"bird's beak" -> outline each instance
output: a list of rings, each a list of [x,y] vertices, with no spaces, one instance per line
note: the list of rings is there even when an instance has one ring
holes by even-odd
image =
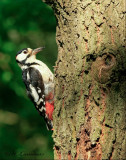
[[[33,48],[32,55],[36,55],[37,53],[43,50],[43,48],[44,48],[46,47],[42,47],[34,49]]]

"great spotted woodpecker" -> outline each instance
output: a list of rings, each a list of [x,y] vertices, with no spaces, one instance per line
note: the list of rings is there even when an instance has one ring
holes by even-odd
[[[27,93],[29,97],[34,104],[36,108],[39,112],[44,118],[46,122],[47,128],[47,129],[51,130],[53,129],[52,118],[53,120],[52,116],[54,108],[54,89],[53,74],[47,66],[46,64],[45,64],[41,61],[36,59],[36,54],[42,50],[43,48],[42,46],[41,48],[33,49],[29,48],[25,48],[19,51],[16,56],[16,60],[22,71],[22,78],[24,83],[26,87]]]

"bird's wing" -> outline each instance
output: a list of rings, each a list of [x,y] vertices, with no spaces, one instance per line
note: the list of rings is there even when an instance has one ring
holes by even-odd
[[[32,67],[28,67],[30,68],[25,69],[22,74],[22,77],[26,87],[27,91],[27,93],[29,97],[32,101],[36,107],[39,112],[42,112],[45,106],[45,101],[44,86],[43,80],[41,75],[39,71],[36,69]]]
[[[29,97],[32,101],[34,104],[36,108],[39,112],[44,118],[46,122],[47,127],[48,129],[52,129],[53,128],[52,123],[52,121],[48,119],[48,117],[46,115],[45,98],[45,88],[44,84],[43,79],[39,71],[36,69],[32,67],[28,67],[30,68],[25,69],[22,74],[22,77],[26,87],[27,91],[27,93]]]

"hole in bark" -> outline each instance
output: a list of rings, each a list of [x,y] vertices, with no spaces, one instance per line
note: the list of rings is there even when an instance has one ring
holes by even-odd
[[[99,28],[103,23],[104,22],[100,23],[99,25],[95,23]]]
[[[75,155],[75,160],[77,156],[77,152]]]
[[[60,14],[59,10],[55,7],[55,12],[57,15],[61,15]],[[59,21],[57,20],[56,18],[57,22]]]
[[[72,12],[76,14],[77,14],[77,8],[75,8]]]
[[[80,139],[81,138],[76,138],[77,143]]]
[[[57,150],[61,149],[57,146],[55,146],[55,149]]]
[[[109,159],[112,159],[112,155],[114,150],[114,147],[112,147],[112,150],[110,154]]]
[[[71,153],[71,151],[68,151],[69,156]]]
[[[89,137],[90,133],[87,129],[86,130],[85,128],[85,132]]]
[[[115,144],[116,140],[113,140],[113,144]]]
[[[59,40],[58,40],[60,47],[63,47],[64,43]]]
[[[91,87],[91,84],[89,84],[88,89]]]
[[[87,95],[83,95],[87,98],[90,96]]]
[[[73,119],[73,116],[71,116],[71,119]]]
[[[109,128],[114,128],[112,127],[107,124],[104,125]]]
[[[66,7],[64,6],[63,5],[63,9],[66,14],[69,15],[69,12],[66,11]],[[62,8],[62,7],[61,6],[61,8]]]
[[[95,144],[91,144],[91,146],[92,148],[96,147],[96,142]]]
[[[100,137],[98,138],[97,138],[96,142],[99,142]]]
[[[108,86],[106,87],[109,87],[110,89],[111,85],[110,83],[106,85]]]
[[[57,116],[59,117],[60,116],[61,108],[60,109]]]
[[[88,42],[88,40],[86,39],[83,40],[86,42]]]
[[[107,65],[111,65],[112,57],[110,55],[106,55],[108,56],[105,58],[105,64]]]
[[[85,26],[85,27],[87,31],[89,27]]]
[[[98,107],[99,105],[99,103],[98,102],[94,100],[95,103]]]
[[[78,50],[78,46],[75,46],[76,50]]]
[[[79,38],[80,36],[81,35],[77,33],[77,37]]]
[[[85,113],[85,116],[89,115],[87,114],[89,113]]]
[[[96,56],[93,55],[93,54],[89,54],[91,55],[88,55],[86,60],[87,62],[91,61],[95,61],[96,60]]]
[[[84,71],[86,75],[90,72],[87,70]]]
[[[120,114],[118,113],[116,113],[116,116],[120,116]]]
[[[106,92],[106,88],[103,88],[103,92]]]

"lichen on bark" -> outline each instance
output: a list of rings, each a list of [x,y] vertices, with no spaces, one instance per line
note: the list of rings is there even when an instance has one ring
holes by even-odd
[[[55,107],[53,116],[54,128],[53,138],[55,143],[54,150],[54,159],[88,159],[90,160],[95,159],[123,159],[125,156],[125,129],[126,91],[126,78],[125,71],[126,73],[125,36],[124,34],[125,28],[124,20],[125,16],[124,0],[114,1],[116,0],[100,0],[102,1],[94,0],[60,0],[58,1],[44,0],[51,5],[54,10],[57,21],[56,35],[56,39],[58,47],[58,56],[55,68]]]

